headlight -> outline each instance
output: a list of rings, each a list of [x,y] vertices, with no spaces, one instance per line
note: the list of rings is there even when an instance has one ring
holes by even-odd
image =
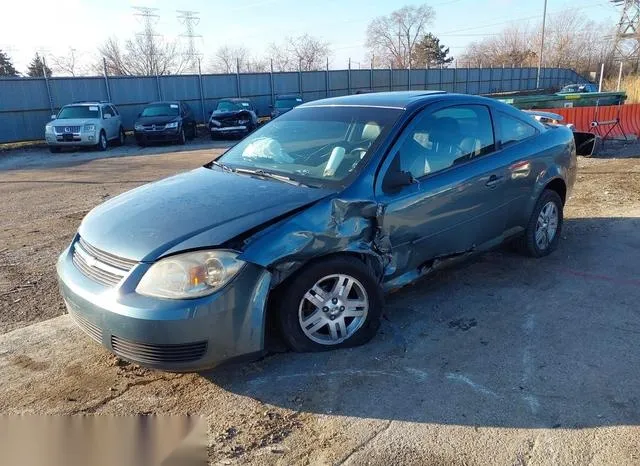
[[[46,126],[45,124],[45,132],[53,132],[53,125],[51,125],[47,124]]]
[[[249,124],[250,120],[248,119],[241,119],[236,122],[240,125],[244,125]]]
[[[179,126],[179,122],[169,122],[171,123],[167,123],[165,127],[168,129],[174,129],[178,127]]]
[[[94,124],[87,124],[86,126],[85,124],[83,130],[86,132],[95,132],[96,128],[96,125]]]
[[[143,125],[137,124],[134,125],[134,130],[138,131],[142,131],[144,129]]]
[[[239,272],[245,263],[237,258],[237,252],[222,250],[211,250],[191,252],[169,257],[156,262],[143,276],[136,289],[139,294],[156,297],[174,299],[184,299],[201,297],[211,294],[225,285]]]

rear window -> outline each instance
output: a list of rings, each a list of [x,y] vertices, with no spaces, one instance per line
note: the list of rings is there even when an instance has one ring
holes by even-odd
[[[100,113],[98,105],[93,106],[87,105],[77,105],[73,106],[67,106],[62,108],[58,114],[57,119],[65,119],[88,118],[100,118]]]

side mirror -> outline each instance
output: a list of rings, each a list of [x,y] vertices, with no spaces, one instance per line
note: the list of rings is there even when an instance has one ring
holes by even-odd
[[[386,175],[383,181],[383,190],[389,192],[396,192],[400,190],[404,187],[413,184],[415,180],[410,172],[402,171],[389,171]]]
[[[55,120],[57,116],[56,114],[52,114],[51,117],[52,120]]]

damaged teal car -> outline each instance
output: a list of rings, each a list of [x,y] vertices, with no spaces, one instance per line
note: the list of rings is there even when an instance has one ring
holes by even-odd
[[[277,332],[294,351],[317,351],[363,344],[374,336],[379,325],[385,291],[400,288],[436,270],[513,238],[529,256],[542,257],[557,247],[563,222],[563,208],[576,177],[576,150],[572,132],[564,126],[543,124],[521,111],[491,99],[438,92],[417,91],[353,95],[305,103],[259,129],[214,161],[197,169],[134,189],[97,206],[85,217],[69,247],[60,256],[57,267],[61,292],[71,316],[86,333],[118,356],[151,367],[181,371],[205,369],[226,361],[264,355],[266,337]]]

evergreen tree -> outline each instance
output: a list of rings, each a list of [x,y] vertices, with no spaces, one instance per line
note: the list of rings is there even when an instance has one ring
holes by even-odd
[[[419,66],[437,67],[441,65],[445,66],[452,62],[454,58],[448,56],[449,52],[449,48],[440,44],[440,39],[431,33],[427,33],[415,47],[414,52],[414,62]]]
[[[0,49],[0,77],[13,77],[18,76],[18,74],[11,61],[11,60],[7,54]]]
[[[30,63],[27,70],[27,75],[31,77],[44,77],[43,69],[46,70],[46,76],[50,77],[52,73],[50,67],[46,66],[42,57],[36,52],[35,56]]]

